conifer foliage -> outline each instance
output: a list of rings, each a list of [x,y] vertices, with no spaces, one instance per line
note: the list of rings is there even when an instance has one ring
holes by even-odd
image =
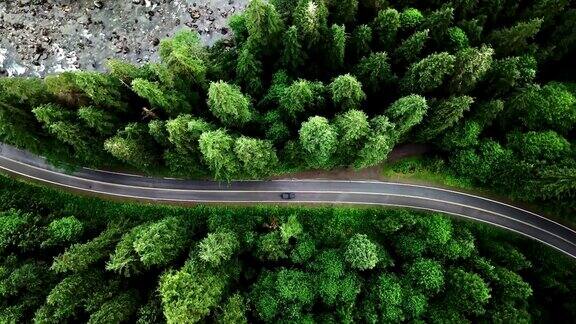
[[[527,161],[515,143],[507,143],[514,133],[555,132],[573,147],[576,122],[576,89],[570,61],[576,54],[575,1],[491,1],[251,0],[245,9],[229,19],[232,35],[210,47],[203,47],[197,34],[185,29],[159,44],[160,61],[139,66],[114,59],[107,64],[109,72],[68,72],[40,79],[30,78],[0,78],[0,139],[49,157],[81,165],[114,167],[127,165],[145,172],[188,177],[211,177],[217,179],[258,178],[306,169],[375,166],[385,161],[390,151],[402,143],[420,142],[431,145],[452,170],[484,185],[501,188],[517,197],[530,200],[574,197],[574,180],[569,176],[576,167],[573,153],[560,160]],[[521,167],[504,166],[489,160],[488,146],[509,155],[511,163]],[[465,172],[475,160],[486,172]],[[567,170],[565,179],[559,170]]]

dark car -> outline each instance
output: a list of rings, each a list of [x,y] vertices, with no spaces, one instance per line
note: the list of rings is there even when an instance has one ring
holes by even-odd
[[[281,198],[286,200],[290,199],[294,199],[295,197],[295,193],[282,193],[281,196]]]

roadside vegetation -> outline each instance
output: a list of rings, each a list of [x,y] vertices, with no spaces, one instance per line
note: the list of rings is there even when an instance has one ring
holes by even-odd
[[[212,177],[221,181],[236,178],[261,178],[294,171],[340,167],[362,168],[382,163],[396,144],[408,142],[430,143],[451,172],[471,178],[476,184],[504,189],[512,196],[526,200],[563,202],[574,201],[576,189],[574,137],[576,103],[573,67],[569,59],[575,56],[576,9],[571,1],[388,1],[253,0],[244,12],[229,19],[233,36],[209,48],[201,46],[197,34],[184,30],[160,43],[161,62],[138,66],[115,60],[108,61],[109,73],[67,72],[40,79],[0,78],[0,136],[2,140],[62,161],[80,165],[136,168],[143,172],[169,174],[184,177]]]
[[[554,322],[575,315],[574,278],[575,264],[564,256],[540,244],[485,225],[454,220],[444,215],[385,208],[296,208],[265,206],[255,207],[176,207],[118,203],[70,195],[0,177],[0,323],[55,323],[74,322],[103,323],[192,323],[201,321],[227,323],[268,322],[367,322],[371,323],[413,321],[436,323],[492,322],[499,323]]]
[[[515,199],[535,203],[573,220],[576,202],[576,4],[569,0],[430,1],[386,0],[251,0],[245,11],[230,18],[231,37],[204,48],[195,34],[185,29],[159,43],[160,62],[140,65],[110,59],[107,72],[73,71],[40,78],[0,78],[0,140],[42,155],[59,164],[130,170],[188,178],[257,179],[306,170],[359,169],[382,165],[396,145],[416,142],[434,147],[430,156],[410,158],[384,167],[384,176],[412,178],[468,189],[487,188]],[[481,224],[458,221],[444,215],[386,208],[188,207],[129,204],[79,197],[22,183],[0,176],[0,323],[192,323],[196,322],[343,323],[361,322],[492,323],[563,322],[576,316],[575,263],[545,246]]]

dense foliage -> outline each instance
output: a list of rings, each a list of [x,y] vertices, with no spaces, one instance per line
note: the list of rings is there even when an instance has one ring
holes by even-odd
[[[197,35],[185,29],[159,45],[160,62],[138,66],[115,60],[108,61],[109,73],[68,72],[40,79],[0,78],[0,139],[40,153],[59,161],[96,166],[122,163],[147,172],[161,172],[190,177],[209,176],[226,180],[243,177],[260,178],[279,173],[312,168],[327,169],[342,166],[360,168],[381,164],[396,144],[406,142],[432,143],[458,174],[473,178],[480,184],[506,190],[508,194],[528,200],[572,201],[576,194],[576,164],[573,144],[576,121],[576,87],[570,71],[576,51],[576,7],[572,0],[473,1],[340,0],[252,0],[244,12],[230,18],[233,36],[209,48],[202,46]]]
[[[189,208],[117,203],[91,198],[81,198],[19,183],[0,176],[0,322],[5,323],[79,323],[192,323],[201,321],[231,323],[264,322],[416,322],[443,323],[492,322],[501,323],[551,322],[576,315],[574,263],[543,245],[479,224],[457,222],[446,216],[399,209],[307,208],[267,207],[195,207]]]

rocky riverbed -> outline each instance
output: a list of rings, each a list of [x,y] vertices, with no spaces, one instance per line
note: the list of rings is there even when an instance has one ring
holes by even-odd
[[[230,33],[226,23],[228,18],[245,7],[247,0],[0,0],[0,76],[30,75],[37,76],[77,69],[103,70],[106,58],[119,58],[138,63],[158,60],[158,40],[172,35],[181,28],[189,28],[199,32],[203,42],[209,45]]]

